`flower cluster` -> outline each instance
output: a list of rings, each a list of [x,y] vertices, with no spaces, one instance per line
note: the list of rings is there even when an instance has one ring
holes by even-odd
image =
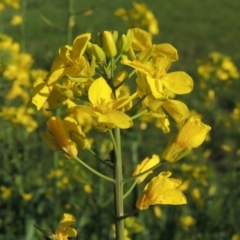
[[[6,35],[0,34],[0,76],[5,83],[5,87],[7,91],[6,98],[6,105],[0,112],[0,116],[16,125],[20,125],[26,127],[27,131],[31,132],[36,129],[38,125],[32,116],[36,114],[36,112],[34,109],[26,106],[30,98],[29,92],[38,81],[43,81],[46,75],[45,71],[40,69],[36,70],[31,69],[33,62],[31,55],[20,51],[20,47],[19,43],[13,42],[12,38]],[[15,107],[11,106],[14,99],[17,103]],[[11,101],[11,105],[7,102]]]
[[[39,83],[33,90],[32,102],[39,110],[47,103],[48,109],[52,110],[66,105],[68,109],[68,116],[78,123],[80,128],[84,126],[86,122],[82,116],[88,116],[87,122],[99,130],[104,131],[117,127],[124,129],[130,128],[133,124],[133,115],[126,114],[126,112],[134,114],[134,109],[141,107],[141,111],[150,113],[153,117],[157,118],[164,132],[170,131],[167,113],[178,123],[183,123],[188,117],[188,108],[183,102],[170,98],[173,94],[187,94],[193,89],[193,82],[191,77],[184,72],[180,71],[167,73],[172,63],[178,59],[177,51],[171,44],[152,44],[151,35],[141,29],[135,28],[128,30],[126,34],[119,35],[115,32],[105,31],[97,36],[95,42],[91,41],[91,33],[82,34],[75,39],[72,46],[67,45],[63,46],[59,49],[59,54],[54,61],[50,71],[44,81]],[[130,79],[135,72],[137,88],[134,93],[130,93],[129,88],[124,85],[126,81]],[[124,70],[117,73],[114,72],[119,61],[123,64],[132,68],[131,74]],[[71,130],[70,139],[74,142],[72,134],[74,130]],[[60,143],[60,148],[67,150]],[[76,150],[75,153],[70,154],[73,158],[76,154]],[[53,149],[61,151],[57,147]],[[55,142],[59,142],[58,138]]]
[[[172,137],[164,151],[163,157],[166,161],[173,162],[179,160],[191,150],[202,144],[210,127],[202,123],[199,117],[189,117],[188,107],[181,101],[174,99],[175,96],[190,93],[193,88],[193,80],[189,75],[182,71],[169,72],[171,64],[178,59],[177,50],[170,44],[153,44],[151,35],[145,31],[137,28],[127,30],[126,34],[119,35],[117,31],[104,31],[93,38],[89,32],[76,37],[71,46],[67,45],[60,47],[58,55],[55,59],[49,72],[44,81],[38,83],[33,90],[31,102],[36,106],[38,110],[47,106],[47,110],[53,110],[59,108],[66,109],[64,119],[54,115],[48,120],[47,125],[48,130],[41,135],[52,150],[61,152],[68,158],[76,158],[80,150],[92,148],[85,133],[92,127],[102,132],[108,131],[115,128],[128,129],[132,127],[135,119],[145,114],[149,114],[158,120],[164,133],[170,132],[170,123],[168,116],[181,126],[178,134]],[[181,180],[170,177],[171,172],[162,172],[148,183],[136,204],[137,208],[141,210],[146,209],[151,205],[158,204],[186,204],[186,198],[180,190]],[[146,158],[142,163],[138,165],[133,175],[137,183],[141,183],[161,161],[159,156],[153,154],[153,158]],[[133,93],[130,89],[134,89]]]
[[[213,74],[218,79],[224,81],[232,78],[235,79],[239,78],[239,73],[236,66],[235,65],[232,60],[231,57],[224,55],[218,52],[211,52],[208,56],[208,58],[201,60],[198,61],[199,66],[198,67],[198,74],[205,79],[209,79]]]
[[[150,34],[155,35],[159,33],[158,22],[154,14],[151,10],[149,10],[146,4],[142,3],[132,2],[133,8],[128,10],[121,8],[117,9],[114,13],[115,16],[120,18],[121,19],[125,22],[127,26],[132,28],[137,27],[142,28],[147,27]]]

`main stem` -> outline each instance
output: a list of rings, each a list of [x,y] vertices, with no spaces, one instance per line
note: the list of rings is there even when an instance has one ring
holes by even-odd
[[[115,142],[115,179],[114,192],[114,196],[116,216],[115,224],[116,232],[116,239],[119,240],[124,240],[124,222],[123,220],[119,220],[119,216],[120,217],[124,215],[123,195],[123,169],[122,165],[121,146],[121,141],[120,130],[117,126],[114,130]]]

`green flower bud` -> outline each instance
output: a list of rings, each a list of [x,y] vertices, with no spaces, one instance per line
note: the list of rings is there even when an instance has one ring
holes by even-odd
[[[112,57],[116,56],[117,52],[115,41],[111,32],[107,31],[104,31],[102,35],[103,45],[105,53],[108,58],[112,58]]]
[[[118,37],[118,31],[114,30],[113,32],[112,30],[112,35],[114,39],[115,43],[117,41]]]
[[[117,41],[117,51],[120,53],[124,51],[126,47],[127,43],[127,39],[125,34],[123,34]]]
[[[129,29],[127,32],[126,36],[127,40],[127,43],[125,47],[124,52],[127,52],[131,46],[134,39],[134,34],[132,29]]]
[[[95,56],[97,61],[103,62],[105,60],[106,56],[104,51],[96,44],[92,44],[91,51],[92,55]]]

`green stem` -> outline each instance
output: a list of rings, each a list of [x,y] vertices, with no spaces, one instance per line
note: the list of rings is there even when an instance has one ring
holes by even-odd
[[[123,199],[125,199],[132,191],[138,182],[138,181],[139,180],[135,179],[134,183],[133,183],[126,193],[123,195]]]
[[[120,130],[117,126],[114,130],[115,141],[114,145],[115,155],[115,178],[114,193],[114,197],[116,216],[115,224],[116,230],[116,239],[119,240],[124,240],[124,221],[120,218],[125,215],[124,214],[123,195],[123,176],[122,172],[123,170],[122,166],[121,145],[121,141]]]
[[[132,120],[139,117],[144,114],[148,112],[150,110],[146,109],[141,112],[131,117]]]
[[[144,96],[137,101],[133,106],[127,113],[129,115],[130,115],[135,112],[144,99],[148,96],[146,95]]]
[[[93,173],[98,176],[104,179],[113,183],[115,183],[114,179],[108,177],[100,173],[88,165],[83,161],[77,157],[73,158],[86,168]]]
[[[88,148],[87,151],[88,151],[96,158],[102,163],[107,166],[111,168],[113,168],[113,165],[109,163],[108,162],[103,160],[95,154],[95,153],[92,149]]]
[[[71,44],[72,42],[72,34],[73,26],[71,26],[71,22],[74,21],[74,0],[69,0],[68,11],[68,19],[67,34],[67,44]]]

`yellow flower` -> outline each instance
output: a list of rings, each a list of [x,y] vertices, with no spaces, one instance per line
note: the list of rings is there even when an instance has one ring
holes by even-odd
[[[41,228],[34,224],[32,225],[40,231],[47,237],[53,240],[68,240],[68,237],[76,237],[77,235],[77,231],[73,228],[69,227],[75,222],[75,219],[73,215],[66,213],[64,213],[64,214],[56,229],[55,234],[49,231],[41,229]]]
[[[2,200],[3,199],[7,199],[11,196],[12,192],[12,189],[4,186],[2,186],[0,187],[1,195]]]
[[[195,225],[195,221],[196,222],[194,218],[192,217],[193,216],[188,215],[180,217],[180,222],[182,226],[185,231],[188,231],[191,226]]]
[[[81,76],[81,72],[87,67],[87,60],[83,55],[86,49],[88,43],[90,39],[91,35],[90,33],[85,33],[87,34],[78,35],[80,36],[76,37],[73,43],[73,46],[67,46],[69,45],[62,46],[59,50],[59,56],[55,59],[53,63],[50,71],[47,77],[46,82],[48,86],[52,85],[55,82],[62,77],[66,75],[69,76]]]
[[[133,176],[138,175],[138,174],[147,170],[153,167],[159,163],[160,161],[160,160],[159,156],[154,154],[153,156],[152,154],[152,158],[146,157],[148,158],[146,158],[139,164],[137,166],[135,170],[132,175]],[[139,178],[138,176],[138,184],[145,180],[146,177],[154,171],[150,171],[145,174],[140,176]]]
[[[91,103],[92,104],[88,106],[84,105],[74,107],[80,111],[89,113],[93,117],[95,118],[97,122],[95,126],[106,130],[117,126],[123,129],[129,128],[133,125],[131,118],[127,114],[117,109],[121,109],[124,106],[131,101],[132,97],[125,98],[117,100],[115,100],[113,95],[112,90],[104,79],[101,77],[94,81],[91,85],[89,89],[88,96]]]
[[[161,99],[166,97],[165,90],[169,90],[173,93],[178,94],[185,94],[191,92],[193,88],[193,81],[191,77],[187,74],[185,72],[179,71],[168,73],[167,72],[170,67],[172,62],[176,61],[178,58],[177,51],[172,45],[168,44],[164,44],[152,45],[151,38],[144,30],[134,29],[134,39],[132,45],[133,50],[142,51],[138,58],[133,60],[125,59],[121,61],[122,64],[127,65],[137,70],[137,77],[138,75],[137,83],[139,91],[143,95],[147,95],[151,93],[155,99]]]
[[[170,140],[168,144],[163,153],[164,159],[170,162],[174,162],[181,159],[183,157],[193,148],[196,148],[202,144],[205,139],[207,133],[210,131],[211,127],[202,123],[200,118],[195,116],[192,116],[185,124],[181,129],[180,129],[178,134],[172,138]]]
[[[161,204],[179,205],[187,203],[185,195],[179,190],[178,191],[177,187],[180,186],[182,181],[178,179],[170,178],[171,172],[162,172],[156,177],[155,177],[146,185],[142,194],[137,201],[136,206],[138,209],[142,210],[147,209],[150,205]]]
[[[78,153],[78,148],[83,149],[89,147],[89,143],[81,129],[74,119],[68,117],[63,120],[61,118],[52,116],[47,123],[48,131],[44,132],[42,135],[42,137],[47,143],[50,148],[55,151],[60,151],[68,158],[74,158]]]
[[[90,184],[85,184],[83,188],[85,193],[90,194],[94,191],[93,190]]]
[[[133,2],[133,8],[129,10],[126,10],[122,8],[117,9],[114,14],[116,16],[120,18],[125,21],[128,26],[133,27],[144,27],[144,26],[148,27],[150,34],[155,35],[159,33],[158,24],[158,22],[154,15],[152,11],[148,9],[146,4],[139,3],[135,2]]]
[[[11,21],[11,24],[14,25],[18,25],[22,23],[22,16],[20,15],[14,15]]]
[[[31,200],[33,196],[32,193],[24,193],[23,192],[22,197],[24,200],[25,201],[27,202]]]
[[[62,218],[57,227],[55,234],[56,235],[58,239],[67,239],[67,237],[75,237],[77,234],[76,230],[70,227],[69,226],[73,224],[75,222],[75,218],[71,214],[65,213],[64,214]]]
[[[164,110],[178,123],[179,123],[183,122],[187,117],[188,119],[189,111],[187,107],[183,102],[176,100],[169,99],[165,101],[156,100],[150,97],[146,97],[143,102],[144,109],[145,108],[146,108],[151,112],[152,116],[159,119],[159,123],[163,126],[161,127],[165,133],[169,131],[168,125],[170,123],[164,120],[168,117],[167,116],[163,110]]]

